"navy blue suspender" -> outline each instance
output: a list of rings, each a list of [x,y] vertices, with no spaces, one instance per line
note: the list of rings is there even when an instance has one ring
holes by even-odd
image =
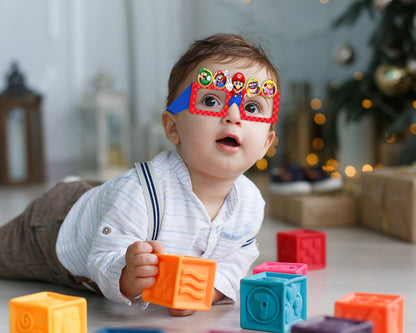
[[[164,207],[163,204],[163,198],[160,193],[159,188],[151,162],[142,162],[140,163],[135,163],[135,167],[142,187],[147,209],[148,215],[148,235],[147,240],[156,240],[158,236],[160,230]]]

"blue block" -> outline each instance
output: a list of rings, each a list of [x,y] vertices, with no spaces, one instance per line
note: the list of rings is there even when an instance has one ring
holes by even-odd
[[[137,328],[106,328],[102,329],[95,333],[164,333],[164,331],[159,329],[138,328]]]
[[[322,316],[310,319],[309,319],[301,323],[297,324],[292,327],[292,333],[373,333],[373,326],[372,322],[368,321],[360,321],[347,319],[343,318],[339,318],[327,316]]]
[[[288,332],[293,325],[306,319],[307,313],[307,276],[272,272],[261,272],[261,273],[244,278],[240,282],[240,324],[241,328],[263,331],[282,333]]]

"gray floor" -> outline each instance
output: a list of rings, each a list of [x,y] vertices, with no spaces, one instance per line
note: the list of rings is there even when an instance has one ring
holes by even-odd
[[[308,277],[308,317],[320,315],[333,315],[335,301],[350,292],[365,292],[403,295],[405,299],[405,333],[416,332],[416,245],[392,238],[358,227],[319,229],[327,232],[327,269],[310,271]],[[88,332],[93,333],[104,327],[152,327],[163,328],[166,332],[197,333],[209,329],[220,329],[233,332],[253,332],[240,329],[239,320],[239,304],[215,306],[208,312],[199,312],[187,318],[172,318],[163,307],[151,306],[145,311],[135,308],[117,304],[89,293],[85,293],[62,287],[42,283],[0,280],[0,332],[8,332],[8,302],[11,298],[42,291],[52,291],[70,295],[86,297],[88,304]],[[32,198],[44,190],[44,186],[34,186],[30,187],[6,189],[0,187],[0,225],[21,211]],[[261,255],[255,264],[276,260],[276,246],[275,237],[277,232],[298,227],[267,218],[258,238]]]

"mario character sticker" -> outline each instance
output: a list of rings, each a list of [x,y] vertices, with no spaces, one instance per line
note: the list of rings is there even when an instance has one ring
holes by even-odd
[[[228,106],[230,106],[235,103],[236,103],[239,108],[242,101],[244,89],[245,79],[244,75],[241,73],[237,73],[232,77],[233,93],[233,94],[229,101]]]
[[[223,88],[226,84],[227,80],[228,72],[227,70],[223,71],[217,71],[214,76],[214,82],[213,80],[214,85],[218,88]]]
[[[197,79],[199,84],[204,87],[205,87],[211,84],[213,78],[210,70],[203,67],[199,70],[199,71]]]
[[[271,80],[268,80],[264,82],[262,86],[262,93],[264,97],[269,98],[273,98],[277,92],[277,88],[275,83]]]
[[[250,78],[247,83],[246,92],[247,96],[250,98],[256,97],[257,95],[260,91],[260,82],[256,79],[254,78]]]

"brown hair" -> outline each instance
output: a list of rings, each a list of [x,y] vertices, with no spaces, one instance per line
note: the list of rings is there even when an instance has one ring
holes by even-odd
[[[266,53],[261,46],[252,44],[247,41],[240,36],[235,34],[218,33],[210,36],[204,39],[198,40],[191,44],[187,51],[182,55],[173,67],[170,74],[168,85],[167,107],[171,104],[179,94],[177,90],[180,85],[187,77],[192,70],[200,63],[207,59],[215,59],[225,64],[230,63],[236,60],[246,60],[248,65],[256,64],[262,67],[265,67],[272,77],[276,82],[278,88],[280,88],[279,76],[275,68],[270,61]]]

